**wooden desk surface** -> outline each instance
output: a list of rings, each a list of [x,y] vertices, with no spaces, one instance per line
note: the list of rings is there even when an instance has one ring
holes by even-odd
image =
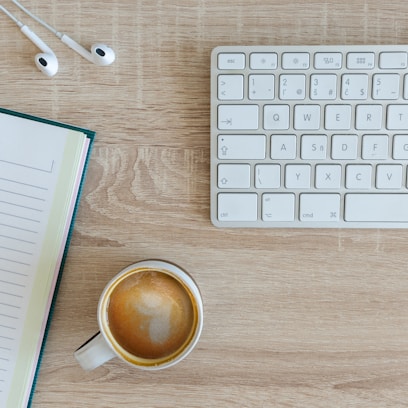
[[[57,38],[21,13],[9,0],[2,2],[51,46],[59,59],[60,73],[52,79],[45,78],[33,65],[36,49],[6,16],[1,16],[0,45],[2,50],[0,106],[97,130],[97,138],[37,385],[33,407],[390,407],[408,407],[408,311],[407,230],[218,230],[209,221],[209,60],[212,47],[223,44],[355,44],[408,43],[408,2],[400,0],[287,1],[187,0],[70,0],[54,1],[26,0],[24,4],[48,22],[86,46],[98,41],[109,43],[117,51],[117,61],[110,67],[97,68],[64,46]],[[83,372],[73,358],[73,351],[97,330],[96,307],[100,292],[111,277],[128,263],[147,258],[162,258],[175,261],[190,271],[201,287],[205,304],[205,327],[198,347],[184,362],[166,371],[148,373],[128,367],[116,360],[90,373]]]

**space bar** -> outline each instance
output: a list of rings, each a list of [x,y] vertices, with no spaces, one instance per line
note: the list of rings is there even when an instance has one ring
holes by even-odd
[[[346,194],[345,199],[345,220],[349,222],[354,222],[358,221],[363,222],[408,222],[408,194]]]

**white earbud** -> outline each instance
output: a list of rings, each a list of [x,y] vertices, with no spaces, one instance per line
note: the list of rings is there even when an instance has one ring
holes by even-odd
[[[95,64],[100,66],[104,66],[109,65],[114,62],[115,58],[115,53],[111,48],[104,44],[99,43],[92,45],[90,52],[69,37],[65,34],[57,33],[62,35],[61,36],[57,35],[61,40],[65,44],[86,59],[91,62]]]
[[[58,70],[58,61],[56,56],[53,52],[29,27],[25,25],[15,17],[15,16],[2,6],[0,4],[0,9],[16,23],[20,28],[21,32],[35,44],[42,52],[35,55],[35,63],[38,69],[46,75],[50,77],[55,75]]]
[[[58,37],[61,41],[83,57],[89,61],[95,64],[100,66],[104,66],[109,65],[113,63],[115,59],[115,53],[111,48],[104,44],[97,43],[92,46],[90,52],[65,34],[61,33],[32,13],[22,5],[16,0],[12,0],[12,2],[28,15],[46,28]]]
[[[48,76],[53,76],[57,73],[58,69],[58,61],[56,56],[50,48],[27,26],[23,25],[20,30],[43,52],[36,54],[35,59],[35,63],[38,69]]]

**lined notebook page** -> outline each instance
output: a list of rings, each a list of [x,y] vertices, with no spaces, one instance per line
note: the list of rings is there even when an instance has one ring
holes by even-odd
[[[0,407],[22,407],[27,401],[43,336],[54,285],[56,280],[69,226],[76,194],[83,166],[87,143],[86,135],[67,129],[12,116],[0,114],[0,200]]]

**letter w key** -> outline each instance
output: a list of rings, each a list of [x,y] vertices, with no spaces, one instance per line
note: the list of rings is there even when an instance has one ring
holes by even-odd
[[[296,130],[318,130],[320,127],[320,105],[296,105],[294,109],[294,126]]]

